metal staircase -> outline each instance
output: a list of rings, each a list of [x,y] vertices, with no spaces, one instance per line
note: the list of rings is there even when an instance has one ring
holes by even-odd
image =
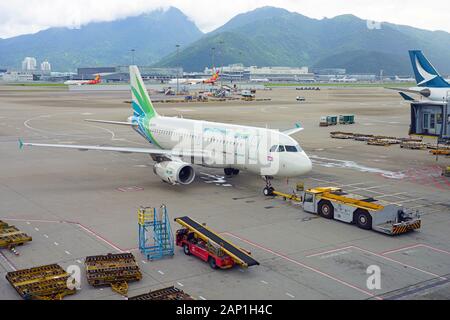
[[[174,256],[174,239],[166,206],[162,205],[159,209],[148,207],[141,207],[138,211],[139,237],[139,248],[142,254],[149,260],[153,260],[162,258],[166,256]]]

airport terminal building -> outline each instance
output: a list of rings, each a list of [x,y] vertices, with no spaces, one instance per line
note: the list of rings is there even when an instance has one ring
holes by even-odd
[[[450,139],[450,110],[449,106],[450,102],[437,104],[436,103],[422,102],[415,102],[411,104],[411,123],[410,134],[432,136],[442,139]]]
[[[119,66],[115,67],[95,67],[77,68],[77,80],[83,80],[94,79],[96,74],[101,74],[104,81],[111,82],[125,82],[129,81],[129,66]],[[157,68],[145,66],[139,66],[139,69],[143,78],[149,80],[151,79],[160,81],[164,81],[172,79],[177,77],[177,75],[181,77],[183,74],[183,68]]]

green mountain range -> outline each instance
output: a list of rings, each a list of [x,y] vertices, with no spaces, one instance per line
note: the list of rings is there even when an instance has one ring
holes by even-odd
[[[77,29],[61,28],[51,28],[34,34],[26,35],[0,40],[0,66],[20,68],[22,60],[27,56],[35,57],[39,62],[48,59],[51,64],[53,70],[64,71],[74,71],[78,67],[127,65],[132,63],[132,54],[131,49],[135,49],[135,63],[142,65],[150,65],[175,50],[176,43],[185,46],[202,37],[203,33],[182,12],[175,8],[171,8],[165,11],[159,10],[147,14],[109,22],[90,23]]]
[[[450,34],[442,31],[430,31],[387,23],[377,25],[352,15],[344,15],[329,19],[314,19],[282,9],[271,7],[263,7],[250,12],[237,15],[224,25],[205,35],[179,9],[159,10],[139,16],[110,22],[92,23],[77,29],[53,28],[33,34],[0,40],[0,66],[18,68],[24,56],[34,56],[40,61],[47,58],[52,64],[54,70],[74,70],[78,67],[93,66],[127,65],[131,63],[131,49],[136,49],[136,64],[168,67],[181,66],[187,71],[201,71],[206,67],[242,63],[248,66],[308,66],[312,68],[345,68],[350,73],[379,73],[381,69],[388,75],[410,75],[412,72],[407,51],[411,49],[422,49],[443,74],[450,74]],[[181,44],[181,49],[177,55],[175,44]]]
[[[409,61],[408,49],[423,49],[436,66],[444,73],[450,73],[450,34],[442,31],[433,32],[410,27],[384,23],[378,26],[352,15],[344,15],[329,19],[317,20],[279,8],[265,7],[250,12],[238,15],[223,26],[212,32],[207,34],[181,51],[179,55],[172,54],[162,59],[157,65],[166,66],[182,65],[187,71],[202,70],[205,66],[212,66],[212,52],[211,48],[215,48],[214,53],[216,66],[242,62],[246,65],[269,66],[308,66],[312,68],[345,68],[351,73],[379,73],[382,68],[385,74],[407,75],[412,73]]]

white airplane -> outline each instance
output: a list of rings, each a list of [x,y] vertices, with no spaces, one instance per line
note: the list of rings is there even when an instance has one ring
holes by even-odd
[[[249,80],[251,81],[249,82],[265,83],[269,82],[269,79],[267,78],[253,78]]]
[[[395,76],[395,80],[393,81],[403,83],[409,83],[414,82],[417,80],[414,78],[402,78],[398,76]]]
[[[214,85],[219,79],[219,71],[217,71],[209,78],[189,79],[184,78],[174,79],[169,80],[169,84],[175,85],[176,84],[186,85],[205,84],[210,84]]]
[[[406,88],[388,88],[400,92],[401,95],[405,100],[412,101],[416,100],[405,93],[405,92],[415,94],[420,96],[422,100],[437,103],[441,103],[450,97],[450,85],[437,71],[420,50],[411,50],[409,53],[414,72],[417,85],[416,87]]]
[[[295,128],[282,132],[270,129],[211,122],[171,117],[160,116],[154,108],[137,67],[130,66],[133,115],[128,122],[97,120],[85,120],[93,122],[127,126],[132,128],[153,145],[149,148],[58,144],[25,143],[19,139],[20,149],[25,146],[74,149],[83,151],[90,150],[145,154],[150,155],[155,162],[154,173],[167,183],[187,185],[193,182],[195,178],[194,164],[207,167],[218,168],[223,168],[226,175],[237,175],[241,169],[261,176],[266,179],[267,184],[265,192],[270,188],[270,177],[295,177],[308,173],[312,168],[312,163],[297,141],[290,136],[304,129],[298,124]]]

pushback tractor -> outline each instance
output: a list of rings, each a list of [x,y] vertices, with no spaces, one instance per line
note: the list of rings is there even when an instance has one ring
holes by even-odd
[[[421,221],[419,213],[408,210],[401,206],[396,204],[385,203],[372,198],[366,198],[359,195],[349,194],[345,192],[340,188],[334,187],[320,187],[303,190],[303,186],[298,188],[299,193],[287,194],[277,191],[272,187],[266,187],[263,193],[267,196],[277,196],[297,202],[301,203],[303,210],[309,213],[317,214],[327,219],[332,219],[357,225],[360,229],[371,230],[390,235],[397,235],[421,228]]]

